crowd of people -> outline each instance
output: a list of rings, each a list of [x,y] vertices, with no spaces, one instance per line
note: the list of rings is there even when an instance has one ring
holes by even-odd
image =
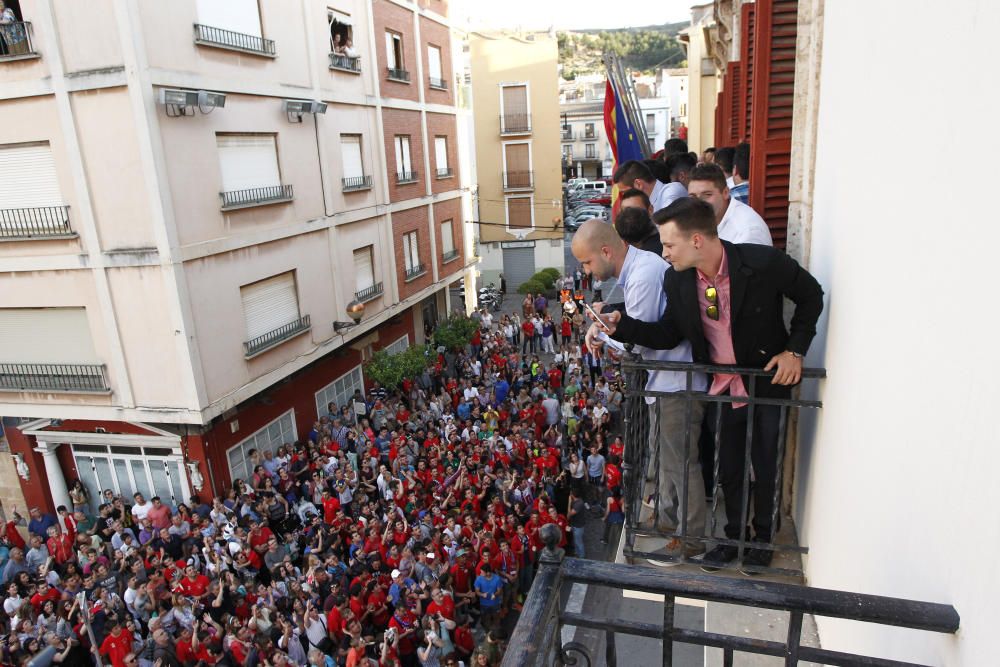
[[[169,498],[122,497],[107,489],[95,498],[77,481],[71,491],[71,505],[50,516],[33,507],[27,520],[15,512],[5,526],[0,579],[6,590],[0,651],[4,665],[86,665],[96,661],[116,667],[275,666],[496,665],[534,575],[542,525],[555,522],[564,531],[561,546],[585,556],[584,529],[605,518],[604,540],[613,539],[624,518],[620,493],[622,442],[616,435],[624,393],[615,372],[591,365],[582,345],[583,319],[567,316],[555,327],[545,298],[510,314],[474,313],[478,328],[465,349],[439,350],[424,374],[392,389],[375,385],[342,405],[330,404],[305,439],[251,452],[250,478],[236,479],[221,496],[172,505]]]

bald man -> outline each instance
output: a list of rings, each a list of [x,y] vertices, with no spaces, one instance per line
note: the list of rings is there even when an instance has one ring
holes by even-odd
[[[651,453],[656,451],[655,435],[658,428],[661,439],[659,450],[659,515],[652,518],[651,525],[667,532],[681,532],[685,472],[687,476],[687,509],[685,536],[698,538],[704,535],[706,513],[698,452],[698,442],[704,409],[704,403],[692,402],[691,430],[686,449],[684,440],[685,402],[671,397],[645,399],[648,405],[658,405],[650,414]],[[625,295],[624,311],[639,321],[658,322],[666,308],[666,297],[662,287],[668,265],[657,255],[630,245],[623,241],[613,227],[599,220],[591,220],[584,223],[573,238],[571,249],[584,270],[602,280],[615,276]],[[671,392],[685,391],[686,374],[674,371],[652,371],[645,388],[650,391]],[[690,344],[684,342],[673,350],[657,350],[636,346],[634,350],[646,360],[692,361]],[[672,558],[692,557],[704,553],[704,543],[700,541],[683,541],[675,535],[661,551]],[[587,332],[587,347],[596,351],[610,341],[595,322]],[[704,374],[696,374],[693,379],[692,391],[704,392],[708,386]],[[654,564],[669,565],[674,563],[651,559]],[[599,313],[603,304],[594,304]]]

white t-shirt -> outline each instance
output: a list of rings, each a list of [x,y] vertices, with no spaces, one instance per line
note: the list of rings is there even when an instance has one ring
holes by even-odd
[[[689,196],[687,188],[682,184],[678,182],[673,182],[665,184],[657,180],[654,185],[650,198],[651,203],[655,212],[667,207],[674,201],[681,198]]]
[[[730,198],[728,207],[718,227],[718,234],[720,238],[731,243],[748,243],[773,246],[773,242],[767,225],[761,217],[754,209],[734,198]]]
[[[147,501],[142,505],[136,504],[131,507],[131,512],[137,521],[141,521],[147,517],[149,511],[152,507],[151,502]]]

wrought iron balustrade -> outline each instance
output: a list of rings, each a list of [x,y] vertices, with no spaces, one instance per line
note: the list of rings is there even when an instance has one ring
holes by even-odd
[[[404,184],[413,183],[418,180],[418,172],[414,171],[401,171],[396,173],[397,180],[397,184]]]
[[[410,81],[410,72],[402,68],[397,68],[389,67],[387,70],[387,77],[392,80],[409,83]]]
[[[10,239],[44,237],[61,237],[76,236],[69,224],[69,206],[47,206],[43,207],[4,209],[0,209],[0,239]]]
[[[372,175],[364,175],[363,176],[342,178],[342,191],[347,192],[372,189]]]
[[[87,364],[0,363],[0,389],[18,391],[57,391],[106,393],[110,390],[108,386],[103,365]]]
[[[533,171],[505,171],[503,174],[503,186],[505,190],[533,189]]]
[[[245,357],[249,358],[261,353],[310,329],[312,324],[309,314],[300,317],[296,320],[243,343],[245,353]]]
[[[454,249],[447,251],[442,254],[442,262],[446,263],[458,257],[459,253],[458,249]]]
[[[648,567],[564,557],[563,550],[557,547],[562,533],[556,524],[547,524],[539,530],[546,545],[539,556],[538,569],[503,659],[501,667],[542,667],[572,665],[618,665],[618,638],[622,635],[659,639],[662,643],[662,664],[669,667],[674,661],[674,644],[686,644],[723,649],[723,666],[732,667],[736,652],[781,657],[787,665],[796,665],[801,661],[838,665],[872,665],[902,667],[908,663],[801,645],[803,618],[807,614],[953,635],[959,629],[960,617],[954,606],[774,582],[669,572]],[[784,642],[676,627],[675,612],[678,598],[789,612],[789,628]],[[561,608],[562,590],[577,583],[619,591],[630,590],[664,596],[662,615],[654,622],[622,620],[609,613],[600,617]],[[592,654],[591,647],[579,641],[562,642],[563,625],[604,631],[605,654],[602,660]],[[624,659],[623,666],[636,664]]]
[[[531,115],[528,113],[509,113],[500,115],[500,132],[502,135],[511,134],[526,134],[531,133]]]
[[[412,280],[426,273],[426,266],[422,263],[411,266],[405,269],[405,278],[407,281]]]
[[[448,178],[453,176],[454,172],[452,168],[447,167],[445,168],[440,168],[436,169],[436,178]]]
[[[272,56],[276,54],[274,41],[253,35],[241,33],[202,24],[194,24],[195,38],[196,43],[232,49],[268,56]]]
[[[341,54],[330,53],[330,68],[349,72],[357,74],[361,72],[360,60],[360,56],[353,57]]]
[[[447,82],[444,78],[429,77],[429,84],[431,88],[442,90],[447,90]]]
[[[286,202],[293,200],[293,185],[278,185],[225,192],[220,193],[223,210],[242,208],[266,204]]]
[[[32,41],[32,23],[25,21],[15,21],[0,25],[0,62],[11,60],[17,60],[35,58],[39,55],[35,50]]]
[[[383,294],[383,284],[379,282],[369,287],[363,289],[355,292],[355,297],[359,302],[364,303],[374,299]]]

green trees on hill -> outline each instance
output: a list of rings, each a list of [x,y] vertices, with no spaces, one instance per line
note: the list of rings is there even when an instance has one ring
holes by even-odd
[[[641,29],[585,32],[559,33],[557,37],[560,63],[564,65],[563,76],[570,79],[581,73],[601,71],[600,55],[608,51],[620,56],[628,68],[641,71],[650,71],[657,67],[678,67],[685,61],[685,52],[675,38],[670,26],[665,26],[661,29]]]

